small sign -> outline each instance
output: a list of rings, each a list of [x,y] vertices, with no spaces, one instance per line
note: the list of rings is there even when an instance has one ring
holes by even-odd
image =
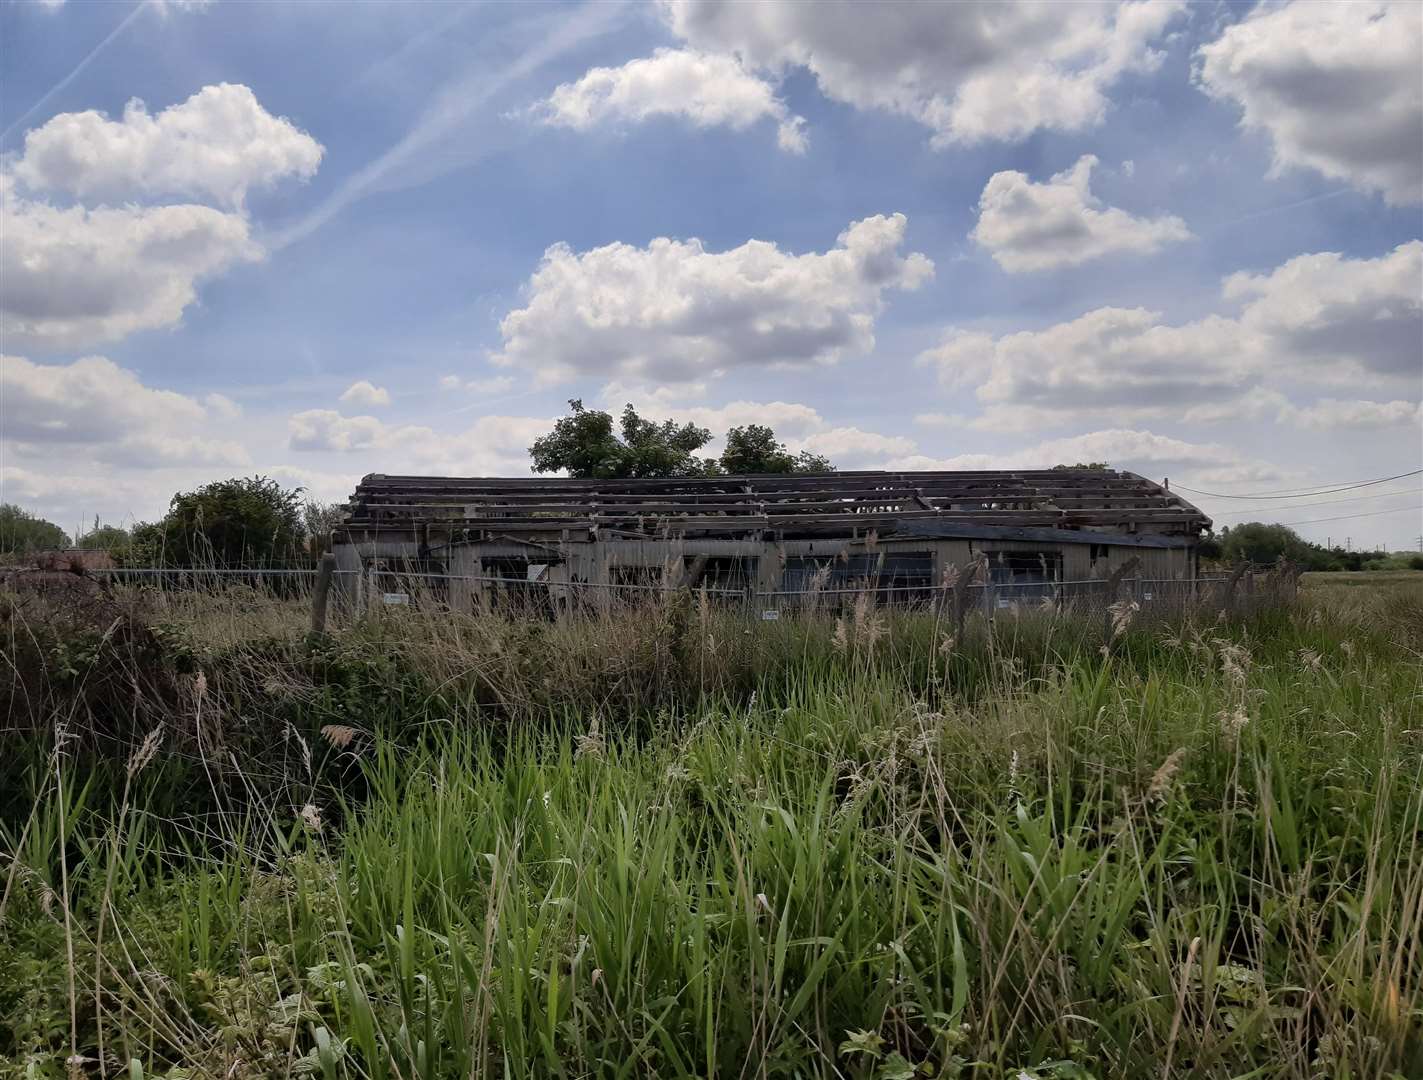
[[[1000,609],[1005,609],[1011,607],[1013,602],[1008,598],[998,598],[995,605]]]
[[[409,602],[409,594],[402,592],[388,592],[383,594],[383,603],[387,606],[408,606]]]
[[[1144,591],[1143,596],[1143,600],[1149,601],[1153,599],[1153,593],[1150,591]]]
[[[763,621],[779,621],[779,611],[774,609],[769,609],[761,611],[761,617]]]

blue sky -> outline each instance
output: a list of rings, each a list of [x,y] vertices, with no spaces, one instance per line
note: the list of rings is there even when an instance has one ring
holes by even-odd
[[[6,208],[0,266],[0,495],[67,524],[155,518],[173,492],[219,476],[264,472],[340,499],[364,472],[526,473],[525,446],[572,397],[725,427],[757,420],[848,468],[1030,467],[1093,458],[1209,493],[1307,491],[1423,467],[1423,11],[1416,4],[830,5],[608,4],[8,3],[0,4],[0,169]],[[1262,515],[1300,525],[1305,535],[1410,547],[1423,529],[1423,490],[1414,476],[1359,492],[1259,503],[1203,495],[1195,500],[1222,525]]]

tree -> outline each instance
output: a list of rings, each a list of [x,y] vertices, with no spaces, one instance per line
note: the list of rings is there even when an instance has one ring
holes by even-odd
[[[79,548],[100,549],[115,553],[127,548],[132,538],[128,530],[118,526],[102,525],[96,516],[93,526],[89,532],[83,534],[75,539],[74,546]]]
[[[698,457],[695,453],[712,440],[710,431],[690,423],[679,425],[670,420],[659,423],[641,417],[631,404],[625,406],[616,430],[614,419],[608,412],[586,409],[580,399],[569,400],[571,414],[558,420],[552,431],[536,440],[529,449],[535,472],[544,473],[564,470],[574,478],[676,478],[723,474],[794,473],[833,473],[834,467],[822,456],[806,452],[791,454],[768,427],[754,424],[732,428],[727,434],[726,447],[719,459]]]
[[[1071,465],[1063,464],[1058,464],[1051,467],[1051,471],[1083,470],[1106,471],[1110,470],[1111,466],[1107,463],[1103,462],[1091,462],[1087,463],[1079,462]]]
[[[271,566],[302,556],[306,534],[300,489],[287,490],[267,477],[250,477],[218,481],[173,497],[168,513],[160,523],[135,525],[132,536],[133,547],[147,565]]]
[[[1231,563],[1243,560],[1258,565],[1272,564],[1283,558],[1312,567],[1328,565],[1328,552],[1305,540],[1285,525],[1250,522],[1223,529],[1220,539],[1221,558]]]
[[[791,454],[782,442],[777,441],[771,428],[756,423],[741,427],[732,427],[726,436],[726,446],[719,460],[720,468],[728,474],[780,474],[784,473],[819,474],[834,472],[834,467],[825,457],[804,451],[797,455]]]
[[[348,508],[346,502],[325,502],[309,498],[302,505],[303,524],[307,537],[308,549],[311,555],[319,557],[329,549],[331,532],[341,523],[345,516]]]
[[[62,528],[32,514],[13,504],[0,504],[0,554],[25,554],[37,551],[69,547],[69,537]]]
[[[607,412],[586,409],[580,399],[569,400],[571,415],[559,419],[550,433],[539,438],[529,448],[535,472],[544,473],[566,470],[571,477],[605,479],[697,476],[705,474],[707,462],[693,454],[712,439],[709,431],[689,423],[680,426],[669,420],[659,424],[642,418],[629,403],[622,412],[619,432],[614,431],[614,418]]]

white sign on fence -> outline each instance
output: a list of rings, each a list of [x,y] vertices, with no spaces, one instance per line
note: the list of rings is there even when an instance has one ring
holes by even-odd
[[[774,609],[769,609],[761,611],[761,617],[763,621],[778,621],[779,617],[779,611]]]
[[[402,592],[388,592],[383,594],[383,603],[388,606],[408,606],[409,602],[409,594]]]

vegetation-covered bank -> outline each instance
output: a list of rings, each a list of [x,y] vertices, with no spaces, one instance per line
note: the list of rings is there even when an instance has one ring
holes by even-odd
[[[1421,597],[1406,586],[1389,592],[1350,588],[1239,624],[1203,620],[1112,629],[1042,615],[952,632],[931,616],[738,624],[685,606],[570,626],[408,620],[366,626],[311,648],[271,605],[213,615],[179,598],[149,612],[150,651],[105,658],[118,632],[35,681],[55,723],[11,730],[11,773],[31,795],[7,804],[0,841],[0,1051],[10,1075],[435,1077],[538,1076],[1392,1077],[1423,1073],[1423,671],[1418,658]],[[144,660],[164,695],[130,725],[84,681]],[[52,665],[54,650],[10,636],[9,656]]]

